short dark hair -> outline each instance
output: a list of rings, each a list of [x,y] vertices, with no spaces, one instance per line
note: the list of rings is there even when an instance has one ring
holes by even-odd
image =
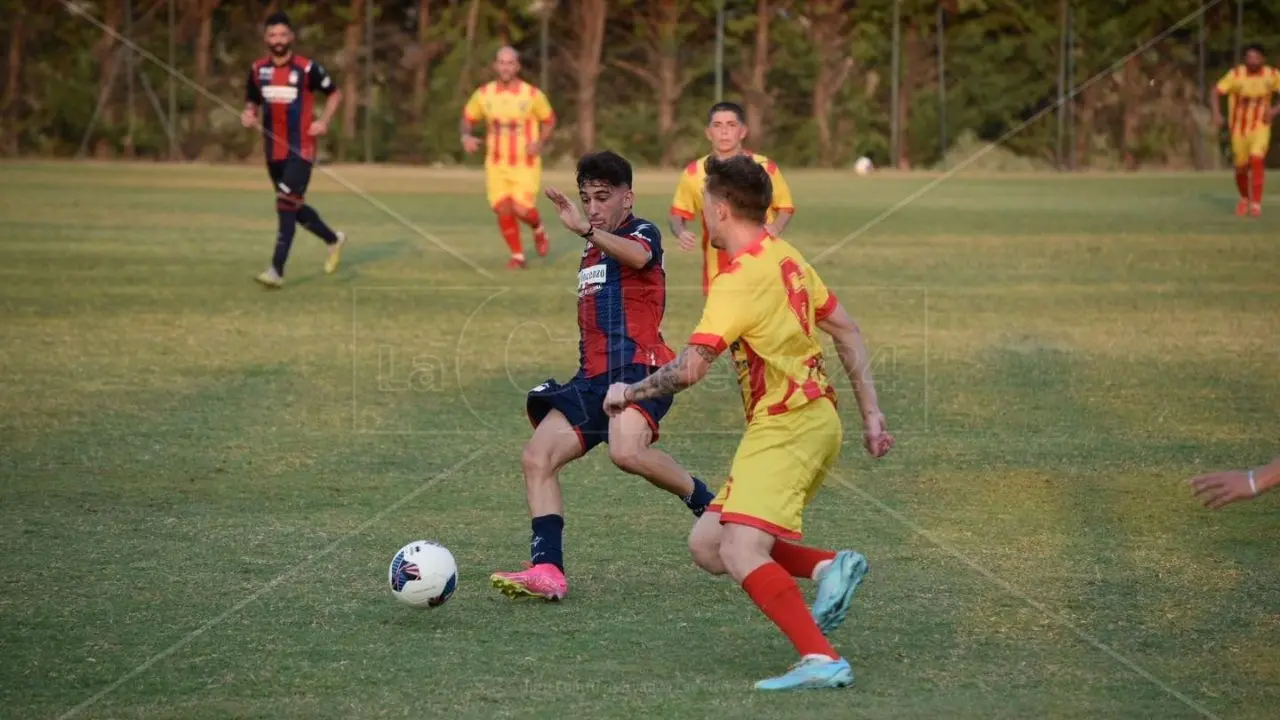
[[[731,102],[724,101],[715,103],[710,109],[708,116],[708,123],[710,123],[716,114],[720,112],[730,112],[734,113],[740,123],[745,124],[746,122],[745,111],[741,105]]]
[[[772,202],[772,183],[766,168],[747,155],[738,155],[728,159],[710,158],[705,162],[707,193],[727,202],[736,216],[762,224],[766,222],[768,212]]]
[[[633,180],[633,171],[629,161],[610,150],[587,154],[581,157],[577,165],[577,183],[580,190],[589,182],[602,182],[611,187],[622,187],[631,188]]]
[[[1252,51],[1256,52],[1261,55],[1266,55],[1265,51],[1263,47],[1260,43],[1250,43],[1243,48],[1245,53]]]
[[[276,25],[283,25],[292,30],[293,28],[291,21],[287,13],[281,11],[272,13],[264,20],[264,28],[269,28]]]

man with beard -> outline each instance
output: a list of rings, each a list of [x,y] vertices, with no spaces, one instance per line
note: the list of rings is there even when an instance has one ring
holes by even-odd
[[[270,267],[255,279],[269,288],[280,288],[283,283],[284,269],[298,223],[317,236],[329,247],[324,271],[331,274],[337,269],[346,234],[329,229],[314,208],[304,202],[304,198],[316,157],[317,138],[327,132],[328,124],[341,102],[342,94],[325,69],[318,63],[292,52],[293,29],[287,14],[278,11],[265,20],[265,42],[270,54],[254,62],[247,79],[245,108],[240,119],[246,128],[261,124],[268,172],[276,191],[278,223],[277,240]],[[314,118],[316,93],[327,96],[321,117]]]
[[[1213,121],[1216,127],[1222,127],[1221,98],[1228,98],[1230,135],[1237,189],[1240,197],[1236,210],[1237,215],[1260,216],[1265,172],[1265,160],[1271,140],[1271,122],[1280,112],[1280,105],[1272,106],[1272,99],[1280,90],[1280,70],[1267,65],[1262,46],[1254,44],[1246,47],[1242,64],[1227,72],[1217,84],[1211,107]]]
[[[544,91],[519,78],[520,65],[518,53],[513,47],[506,46],[498,50],[493,66],[497,79],[483,85],[474,91],[464,108],[460,127],[463,149],[469,154],[477,152],[484,144],[487,200],[496,217],[500,231],[511,254],[507,268],[515,270],[527,267],[521,237],[520,222],[532,228],[535,249],[540,257],[549,253],[549,239],[536,206],[536,199],[541,181],[542,155],[556,125],[555,115]],[[473,134],[473,128],[482,121],[486,125],[484,140]]]

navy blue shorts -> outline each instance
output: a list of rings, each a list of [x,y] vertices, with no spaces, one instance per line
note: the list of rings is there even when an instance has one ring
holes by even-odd
[[[536,428],[551,410],[559,410],[578,433],[583,446],[584,454],[602,442],[608,443],[609,418],[602,406],[610,385],[615,382],[633,383],[643,379],[659,368],[634,363],[591,378],[578,375],[563,385],[551,378],[528,392],[526,407],[530,422]],[[638,402],[631,405],[645,415],[652,432],[654,441],[658,439],[660,422],[672,405],[673,397],[666,396]]]

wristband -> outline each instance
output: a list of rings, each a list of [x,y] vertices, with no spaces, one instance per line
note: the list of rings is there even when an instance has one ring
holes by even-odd
[[[1254,470],[1250,469],[1248,472],[1248,480],[1252,495],[1252,496],[1256,497],[1258,493],[1257,492],[1256,482],[1255,481]]]

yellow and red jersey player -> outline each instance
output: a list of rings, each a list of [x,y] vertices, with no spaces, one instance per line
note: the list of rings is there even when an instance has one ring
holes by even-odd
[[[743,144],[748,134],[744,110],[736,103],[722,102],[714,104],[709,112],[709,119],[706,134],[712,145],[713,152],[689,163],[686,167],[677,186],[670,211],[670,228],[679,240],[681,249],[688,251],[700,246],[703,257],[702,289],[705,296],[715,276],[722,272],[729,262],[727,253],[711,245],[705,222],[703,223],[701,241],[687,228],[687,221],[702,218],[703,188],[706,177],[705,163],[710,158],[726,159],[740,155],[747,155],[766,169],[773,185],[773,198],[766,220],[766,228],[774,237],[781,234],[794,214],[795,209],[790,190],[777,165],[766,157],[744,149]]]
[[[1246,49],[1243,63],[1229,71],[1218,81],[1212,109],[1215,126],[1223,125],[1220,106],[1223,95],[1228,99],[1228,125],[1240,199],[1236,211],[1238,215],[1260,215],[1265,171],[1264,159],[1270,144],[1271,122],[1280,112],[1280,104],[1272,107],[1271,98],[1280,91],[1280,71],[1266,64],[1263,49],[1255,44]]]
[[[518,54],[512,47],[503,47],[498,52],[493,67],[499,78],[482,86],[474,92],[465,106],[461,123],[462,143],[466,152],[473,153],[480,149],[481,140],[472,135],[473,125],[482,121],[486,124],[485,147],[486,190],[489,204],[497,216],[498,225],[512,255],[507,267],[515,269],[526,266],[520,235],[519,220],[533,228],[536,251],[544,257],[549,249],[549,241],[536,207],[536,198],[539,192],[542,166],[541,153],[555,126],[555,115],[543,90],[517,77],[520,67]]]
[[[690,534],[689,547],[696,563],[711,574],[730,574],[756,604],[792,642],[802,659],[784,675],[757,682],[757,690],[783,690],[810,687],[846,687],[854,673],[823,635],[838,627],[867,568],[866,559],[852,550],[834,552],[798,544],[804,511],[840,453],[843,432],[833,389],[825,370],[818,330],[830,335],[860,405],[865,449],[875,457],[882,457],[894,445],[877,402],[867,351],[855,323],[807,261],[791,244],[767,231],[765,219],[771,204],[770,179],[765,169],[748,156],[709,160],[702,215],[713,245],[729,253],[729,265],[712,281],[701,319],[680,356],[641,381],[611,386],[604,403],[608,413],[620,413],[631,403],[680,392],[702,379],[717,356],[731,350],[737,370],[747,422],[726,483]],[[812,578],[819,584],[811,615],[795,578]]]

